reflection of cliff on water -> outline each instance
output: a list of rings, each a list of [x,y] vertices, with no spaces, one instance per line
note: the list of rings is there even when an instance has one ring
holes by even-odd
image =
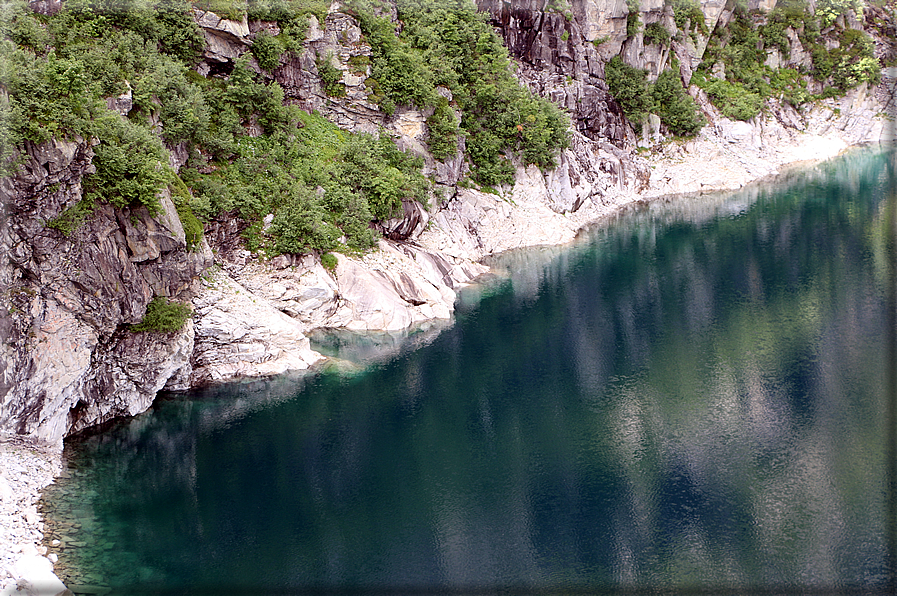
[[[545,303],[539,310],[578,313],[554,349],[570,357],[582,398],[612,421],[609,435],[625,476],[630,507],[616,510],[617,569],[621,579],[642,583],[646,564],[664,561],[663,569],[693,570],[675,578],[653,575],[659,584],[729,584],[763,576],[770,584],[839,585],[847,568],[868,569],[881,561],[883,502],[869,494],[883,496],[881,415],[883,411],[883,275],[872,277],[864,262],[871,256],[882,270],[883,179],[882,158],[858,151],[838,161],[787,174],[772,185],[755,185],[733,194],[655,202],[594,228],[574,250],[534,268],[531,253],[508,255],[510,271],[527,271],[524,276],[511,275],[516,298]],[[723,558],[719,545],[737,536],[751,558]],[[658,534],[674,542],[658,551]],[[882,577],[853,577],[859,586]],[[744,560],[757,561],[756,569],[744,569]],[[704,508],[718,511],[713,515],[697,515]],[[596,272],[587,276],[570,273],[577,270]],[[852,535],[848,527],[866,529]]]
[[[313,349],[331,359],[330,367],[334,367],[343,373],[362,372],[369,366],[395,359],[408,352],[422,348],[430,343],[444,330],[453,323],[448,320],[435,319],[409,329],[393,331],[356,331],[341,329],[315,329],[309,335]]]

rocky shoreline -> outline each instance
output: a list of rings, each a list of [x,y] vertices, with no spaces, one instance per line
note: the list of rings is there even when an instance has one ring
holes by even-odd
[[[62,471],[61,443],[55,447],[48,448],[17,437],[5,436],[0,438],[0,594],[7,596],[14,594],[30,594],[53,595],[70,593],[53,572],[56,555],[48,552],[48,548],[43,544],[45,526],[37,509],[42,489],[51,484]]]

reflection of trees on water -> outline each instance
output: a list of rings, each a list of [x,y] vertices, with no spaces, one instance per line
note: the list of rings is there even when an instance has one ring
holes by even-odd
[[[632,212],[569,251],[544,250],[508,256],[506,280],[491,287],[473,306],[462,305],[457,324],[426,340],[428,347],[375,363],[366,374],[309,376],[301,393],[290,383],[226,388],[191,401],[165,401],[155,412],[91,438],[82,447],[87,455],[114,454],[91,464],[96,502],[112,501],[122,514],[115,538],[136,563],[188,583],[262,577],[253,585],[570,586],[595,585],[872,584],[882,555],[881,379],[882,283],[875,278],[881,251],[877,182],[863,174],[878,166],[867,156],[857,156],[798,175],[778,188],[753,187],[731,197],[676,200]],[[163,503],[178,514],[156,516]]]
[[[616,406],[604,410],[614,421],[618,455],[626,476],[631,518],[618,522],[619,569],[642,563],[644,573],[662,560],[664,572],[654,580],[729,584],[763,577],[772,584],[837,585],[845,581],[862,585],[882,578],[868,575],[882,565],[883,466],[883,302],[865,259],[881,252],[874,244],[882,186],[868,175],[868,159],[839,162],[836,185],[820,181],[816,172],[773,200],[766,199],[742,215],[751,222],[716,221],[709,231],[684,223],[675,210],[661,235],[642,231],[642,226],[656,226],[660,218],[650,211],[637,216],[635,225],[600,231],[599,248],[585,256],[600,278],[567,288],[567,298],[581,318],[572,328],[571,348],[581,388],[602,404],[611,396]],[[653,561],[659,534],[678,542]],[[745,556],[728,559],[732,540]],[[734,310],[724,299],[737,296],[742,307]],[[619,254],[631,255],[634,263],[620,262]],[[607,354],[615,354],[621,361],[610,364]],[[667,576],[669,569],[677,569],[685,575]]]

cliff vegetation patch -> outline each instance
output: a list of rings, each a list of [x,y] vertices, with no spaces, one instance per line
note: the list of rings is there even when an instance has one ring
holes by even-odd
[[[382,94],[378,98],[381,108],[389,114],[398,105],[412,105],[420,108],[435,107],[436,111],[428,122],[430,150],[440,159],[453,155],[458,135],[464,134],[473,180],[486,187],[513,183],[511,155],[516,153],[525,164],[534,164],[543,169],[554,167],[557,153],[568,145],[568,119],[557,106],[522,87],[513,74],[508,53],[484,14],[478,13],[473,2],[458,0],[400,0],[397,4],[399,18],[403,25],[399,35],[392,21],[378,15],[375,4],[366,0],[354,0],[350,4],[372,49],[373,78]],[[437,86],[451,91],[453,104],[461,111],[461,122],[457,124],[447,101],[437,93]]]
[[[421,175],[422,161],[399,151],[386,132],[378,138],[342,132],[322,117],[285,105],[281,86],[255,71],[248,53],[237,60],[228,75],[202,76],[196,70],[205,41],[192,15],[193,5],[183,0],[67,0],[59,13],[50,16],[33,13],[24,0],[14,0],[3,5],[2,36],[0,104],[3,108],[0,147],[5,174],[17,170],[16,153],[27,143],[42,143],[54,138],[93,139],[95,172],[84,178],[84,199],[46,224],[70,236],[100,202],[122,208],[144,206],[153,214],[160,211],[159,193],[168,186],[191,248],[201,242],[203,223],[223,213],[235,213],[248,222],[247,244],[267,253],[370,249],[376,240],[372,223],[401,213],[402,200],[428,201],[430,182]],[[257,33],[252,55],[263,69],[275,68],[283,52],[300,48],[311,14],[323,19],[328,6],[309,0],[273,0],[247,4],[225,2],[200,6],[239,20],[245,15],[278,23],[280,34]],[[440,102],[431,122],[434,130],[457,142],[457,127],[452,110]],[[177,147],[189,156],[178,176],[169,165],[170,147]],[[330,91],[337,96],[342,86],[331,75]],[[326,71],[327,60],[319,60],[319,69]]]
[[[145,315],[140,322],[130,327],[131,332],[159,332],[166,333],[180,331],[193,313],[189,305],[176,301],[172,301],[164,297],[156,297],[148,303]]]
[[[431,184],[421,173],[422,161],[398,150],[387,132],[375,136],[344,133],[323,118],[286,104],[283,89],[269,76],[288,52],[301,51],[311,17],[324,21],[330,3],[317,0],[66,0],[54,15],[35,14],[24,0],[11,0],[3,4],[0,103],[0,157],[5,174],[17,170],[16,154],[28,143],[38,144],[57,138],[90,140],[94,146],[96,171],[84,179],[84,200],[46,224],[71,235],[97,204],[107,203],[120,208],[143,206],[158,214],[160,191],[168,187],[192,248],[200,242],[204,223],[229,212],[245,220],[248,247],[271,254],[287,252],[365,251],[375,244],[377,223],[401,214],[403,201],[428,202]],[[513,182],[512,158],[544,168],[553,167],[558,150],[567,146],[568,119],[558,107],[524,89],[514,77],[508,55],[497,34],[473,3],[451,0],[398,2],[401,30],[372,6],[357,0],[350,6],[373,49],[368,84],[381,108],[389,114],[400,104],[433,110],[427,121],[429,149],[440,161],[455,155],[464,137],[473,180],[487,188]],[[193,9],[210,10],[229,20],[264,20],[277,26],[255,32],[250,50],[223,70],[201,74],[205,39],[194,18]],[[321,55],[316,66],[328,96],[345,96],[340,70]],[[169,165],[171,149],[188,158],[177,174]],[[355,64],[353,68],[364,72],[369,64]]]
[[[648,71],[625,64],[619,56],[614,56],[605,67],[605,74],[609,90],[622,107],[627,118],[640,130],[643,119],[650,113],[656,113],[670,132],[678,136],[690,136],[696,134],[706,122],[694,99],[686,93],[678,74],[678,65],[674,63],[674,68],[663,71],[653,85],[648,80]]]
[[[715,105],[730,119],[748,120],[760,113],[766,100],[776,96],[796,107],[807,102],[840,95],[864,83],[877,84],[881,76],[881,65],[875,56],[874,42],[865,32],[848,26],[846,16],[853,15],[862,19],[863,5],[859,0],[823,0],[815,4],[815,13],[804,0],[782,0],[767,14],[749,10],[742,4],[732,1],[733,19],[713,32],[702,61],[692,81],[706,91]],[[799,57],[808,54],[809,60]]]

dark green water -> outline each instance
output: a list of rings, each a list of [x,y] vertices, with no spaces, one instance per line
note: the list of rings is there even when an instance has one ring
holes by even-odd
[[[223,593],[491,590],[519,592],[610,589],[870,589],[886,584],[885,376],[885,276],[885,158],[879,153],[862,152],[734,194],[657,203],[619,217],[570,249],[520,252],[500,261],[508,276],[461,300],[455,324],[354,375],[324,373],[312,377],[237,385],[161,400],[150,413],[67,443],[71,473],[47,496],[51,538],[63,538],[61,565],[71,581],[112,585],[118,592]]]

